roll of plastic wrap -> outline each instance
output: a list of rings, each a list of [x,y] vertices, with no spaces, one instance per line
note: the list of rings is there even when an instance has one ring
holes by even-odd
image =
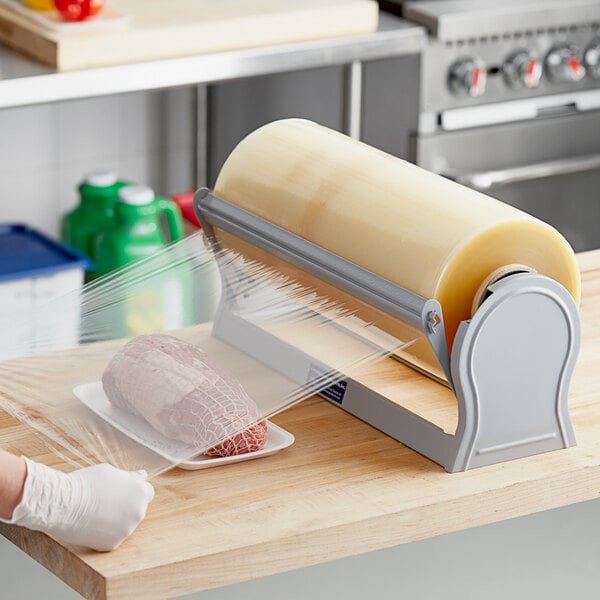
[[[567,241],[551,226],[510,206],[324,127],[308,121],[293,119],[274,122],[255,131],[239,143],[222,167],[214,193],[230,202],[288,230],[426,298],[437,298],[442,305],[448,342],[450,348],[460,321],[471,318],[474,300],[483,284],[492,274],[513,270],[515,265],[535,271],[562,283],[578,304],[580,297],[580,277],[573,251]],[[425,369],[434,358],[423,348],[414,348],[414,355]]]

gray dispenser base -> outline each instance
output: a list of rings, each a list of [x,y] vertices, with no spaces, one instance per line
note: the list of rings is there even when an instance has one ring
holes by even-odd
[[[209,239],[215,243],[211,225],[218,225],[331,283],[342,272],[350,276],[362,298],[373,298],[381,308],[389,304],[391,314],[423,329],[438,357],[457,399],[458,425],[455,434],[448,434],[432,423],[350,378],[340,388],[323,390],[321,396],[441,465],[449,472],[456,472],[571,446],[576,442],[568,410],[568,391],[580,344],[580,323],[578,310],[570,294],[558,283],[544,276],[527,273],[514,274],[488,286],[489,295],[470,320],[461,323],[453,344],[451,356],[447,356],[441,309],[435,301],[421,298],[336,257],[303,240],[200,190],[196,197],[196,209]],[[229,298],[223,297],[212,334],[303,385],[320,366],[314,359],[237,316]]]

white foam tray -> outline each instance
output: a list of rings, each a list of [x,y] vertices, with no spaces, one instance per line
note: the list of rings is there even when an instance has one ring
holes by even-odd
[[[226,457],[208,457],[203,455],[195,456],[197,450],[192,446],[166,437],[161,434],[142,418],[122,410],[112,405],[103,390],[102,383],[98,381],[80,385],[74,388],[73,392],[76,397],[99,417],[133,440],[155,452],[167,460],[183,469],[194,470],[210,468],[227,464],[252,460],[273,454],[291,445],[296,440],[292,434],[267,420],[267,440],[263,449],[255,452]]]

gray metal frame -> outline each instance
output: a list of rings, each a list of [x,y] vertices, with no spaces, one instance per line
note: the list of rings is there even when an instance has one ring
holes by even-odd
[[[449,362],[441,308],[436,300],[423,298],[250,213],[212,195],[205,189],[200,189],[195,196],[195,209],[209,240],[218,244],[212,227],[218,227],[294,265],[424,332],[442,365],[458,402],[458,427],[454,434],[447,433],[432,423],[353,380],[348,379],[342,397],[334,399],[324,390],[322,395],[342,408],[438,463],[451,473],[574,445],[575,439],[568,410],[568,391],[580,344],[580,322],[577,308],[569,293],[557,282],[537,274],[515,274],[488,287],[490,293],[471,320],[460,324]],[[344,375],[334,374],[319,379],[318,373],[329,373],[329,368],[236,315],[225,293],[214,325],[213,334],[310,389],[335,385]]]
[[[461,39],[467,39],[484,36],[499,36],[517,29],[522,32],[585,22],[594,22],[600,19],[600,6],[596,0],[571,0],[567,2],[560,0],[551,0],[527,2],[526,0],[503,0],[503,2],[465,2],[461,0],[437,0],[425,2],[404,2],[400,0],[387,0],[388,4],[402,4],[402,15],[408,20],[424,25],[433,36],[443,41]]]

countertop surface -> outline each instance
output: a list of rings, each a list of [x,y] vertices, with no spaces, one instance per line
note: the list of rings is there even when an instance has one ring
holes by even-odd
[[[272,419],[297,436],[295,445],[271,457],[204,471],[189,472],[175,469],[154,479],[156,496],[142,525],[118,550],[104,555],[59,543],[45,535],[9,525],[0,525],[1,533],[87,598],[164,598],[225,585],[536,512],[599,497],[600,493],[600,410],[597,369],[600,359],[600,250],[579,255],[583,282],[582,306],[583,343],[570,394],[570,408],[578,443],[576,447],[461,473],[452,474],[322,399],[312,398]],[[441,424],[455,421],[455,403],[450,391],[395,362],[393,368],[396,394]],[[21,444],[34,450],[31,458],[57,466],[58,457],[48,454],[29,431],[4,413],[0,418],[0,437],[20,435]],[[380,379],[390,375],[386,363],[379,363],[368,376]]]

